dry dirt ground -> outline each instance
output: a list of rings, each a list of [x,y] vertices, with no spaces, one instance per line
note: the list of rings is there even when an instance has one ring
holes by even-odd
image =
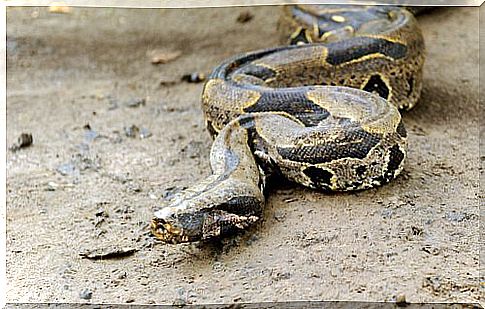
[[[419,17],[427,43],[428,51],[422,100],[414,110],[403,115],[410,135],[410,153],[402,176],[384,187],[356,193],[328,194],[290,186],[274,189],[270,194],[263,220],[247,233],[213,244],[164,245],[151,238],[147,227],[152,213],[172,194],[209,175],[208,156],[211,140],[205,129],[199,101],[202,83],[177,82],[184,73],[209,72],[222,60],[237,53],[278,45],[275,27],[280,11],[276,6],[255,8],[153,9],[75,8],[68,14],[52,14],[45,8],[8,8],[7,13],[7,145],[12,145],[23,131],[33,133],[33,146],[7,153],[7,296],[9,302],[170,303],[183,304],[307,300],[391,301],[403,294],[408,302],[477,302],[479,297],[479,243],[478,32],[478,8],[444,8]],[[153,65],[147,53],[160,47],[182,51],[181,57],[165,64]],[[243,24],[236,21],[241,12],[250,12],[255,18]],[[102,260],[85,257],[119,252]]]

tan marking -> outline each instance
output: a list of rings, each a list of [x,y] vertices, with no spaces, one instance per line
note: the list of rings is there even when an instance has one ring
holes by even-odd
[[[361,58],[352,59],[352,60],[336,65],[341,67],[353,64],[370,60],[379,58],[384,59],[390,60],[391,61],[395,61],[395,59],[393,58],[380,53],[372,53],[374,54],[370,54],[360,57]]]
[[[332,174],[332,176],[330,179],[330,184],[329,186],[330,190],[335,190],[337,187],[337,178],[334,176],[336,175],[334,171],[326,166],[329,163],[317,164],[305,164],[304,162],[300,168],[300,174],[305,176],[306,179],[307,177],[308,183],[312,183],[314,184],[311,180],[311,178],[304,173],[304,170],[309,167],[314,167],[328,172]],[[285,160],[288,161],[290,160]]]
[[[363,119],[364,115],[364,110],[357,108],[350,108],[342,104],[336,104],[326,96],[324,92],[315,89],[307,92],[306,97],[311,101],[317,105],[328,111],[333,117],[349,118],[355,121],[359,121]]]
[[[264,62],[264,60],[260,58],[253,61],[252,64],[263,67],[267,68],[275,72],[276,75],[280,74],[280,70],[281,71],[279,68],[271,66],[272,65],[267,64],[267,62]]]
[[[340,15],[332,15],[331,18],[334,22],[340,23],[344,23],[346,21],[345,17],[344,17]]]
[[[398,43],[407,46],[407,43],[399,38],[397,37],[393,37],[388,35],[370,34],[364,34],[366,35],[361,35],[358,37],[365,37],[377,39],[383,39],[393,43]]]
[[[385,83],[387,87],[389,92],[388,97],[386,100],[389,102],[392,102],[393,94],[393,90],[389,80],[387,77],[381,74],[376,74],[380,76],[381,80]],[[371,77],[370,75],[362,84],[361,87],[362,90],[368,82]],[[393,128],[397,128],[397,124],[396,126]]]
[[[321,57],[322,61],[322,65],[325,66],[333,66],[326,61],[326,60],[328,56],[328,48],[324,47],[326,48],[322,48],[322,55]]]
[[[348,25],[347,26],[334,30],[325,32],[319,39],[319,41],[324,42],[330,42],[333,40],[337,40],[342,38],[342,34],[345,33],[349,36],[350,36],[354,35],[355,31],[355,30],[352,26]]]
[[[259,66],[264,67],[269,69],[275,73],[275,77],[270,78],[263,80],[265,82],[262,84],[267,85],[277,79],[277,78],[281,71],[282,70],[277,67],[274,67],[268,64],[261,59],[257,59],[252,62],[252,64]]]
[[[305,35],[306,40],[307,38],[308,43],[313,43],[314,41],[313,37],[311,35],[308,30],[309,29],[305,29],[304,33]]]
[[[376,119],[367,119],[369,116],[369,112],[363,108],[359,108],[359,105],[349,106],[335,102],[331,99],[327,97],[325,93],[317,89],[310,91],[308,91],[306,95],[309,100],[328,111],[332,116],[342,118],[348,118],[354,121],[361,123],[363,129],[369,133],[382,134],[387,134],[395,132],[401,119],[400,115],[396,108],[390,104],[387,106],[388,110],[383,117]],[[381,76],[382,79],[388,86],[389,82],[385,77]],[[368,80],[362,84],[365,85],[367,82]]]
[[[304,27],[298,26],[293,32],[290,36],[290,42],[291,40],[291,39],[295,39],[301,32],[303,28]]]
[[[220,79],[210,79],[206,84],[204,88],[203,95],[203,102],[210,102],[224,94],[231,93],[231,90],[234,90],[233,86],[227,84],[224,80]],[[239,108],[240,113],[244,113],[244,109],[245,109],[253,105],[258,101],[261,96],[260,92],[253,90],[244,89],[238,88],[238,98],[239,102],[243,102]]]
[[[313,32],[313,36],[314,38],[318,38],[319,36],[319,26],[317,20],[315,20],[312,25],[313,27],[312,26]]]
[[[274,139],[269,138],[267,134],[267,130],[263,129],[262,124],[265,120],[264,121],[264,115],[268,115],[269,114],[282,116],[282,117],[290,119],[296,123],[298,123],[302,128],[306,126],[299,120],[290,114],[289,114],[285,112],[263,112],[259,113],[252,113],[256,115],[254,119],[255,123],[255,128],[259,136],[263,139],[267,141],[270,141]],[[283,140],[283,136],[280,136],[280,140],[278,142],[278,146],[283,147],[293,147],[294,145],[287,140],[285,139],[287,143],[286,144]],[[259,114],[263,116],[263,118],[257,116],[257,115]],[[274,131],[269,130],[273,133],[274,136]]]

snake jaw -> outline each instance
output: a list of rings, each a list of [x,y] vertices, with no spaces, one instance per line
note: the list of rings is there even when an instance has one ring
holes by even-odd
[[[151,222],[151,228],[152,234],[164,242],[174,244],[195,241],[199,239],[199,235],[197,226],[192,225],[193,229],[188,229],[189,226],[184,227],[183,221],[179,220],[177,213],[176,208],[172,207],[165,207],[155,213],[155,215]]]

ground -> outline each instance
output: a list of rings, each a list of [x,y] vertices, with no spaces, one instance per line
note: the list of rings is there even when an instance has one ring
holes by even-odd
[[[402,115],[409,132],[410,153],[403,174],[387,186],[355,193],[328,194],[294,186],[275,187],[270,193],[263,220],[247,233],[213,244],[164,245],[151,237],[147,226],[153,213],[172,195],[209,175],[208,157],[211,141],[204,125],[200,104],[202,83],[179,82],[181,76],[195,72],[208,73],[225,58],[236,54],[279,44],[275,29],[280,7],[255,7],[251,8],[153,9],[75,8],[65,13],[49,12],[47,8],[11,8],[7,9],[7,145],[13,145],[22,132],[33,134],[32,146],[7,151],[7,296],[9,302],[165,303],[186,304],[305,300],[391,301],[404,298],[410,302],[477,302],[479,297],[479,203],[478,8],[443,8],[419,17],[427,45],[423,96],[415,109]],[[180,50],[181,56],[165,64],[151,64],[152,51],[159,49]],[[236,21],[243,11],[255,16],[245,23]],[[111,254],[100,260],[95,255]]]

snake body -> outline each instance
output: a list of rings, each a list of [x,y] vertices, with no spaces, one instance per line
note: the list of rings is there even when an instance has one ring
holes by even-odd
[[[414,15],[404,8],[373,6],[287,6],[279,23],[279,29],[289,45],[251,52],[228,59],[215,68],[203,88],[202,103],[208,130],[215,139],[210,154],[212,173],[208,178],[173,198],[166,206],[156,212],[151,225],[153,234],[165,242],[176,243],[204,240],[229,234],[248,227],[261,218],[265,201],[264,188],[269,175],[277,174],[304,186],[316,189],[340,191],[359,190],[381,185],[390,181],[401,172],[407,153],[407,135],[398,109],[407,110],[415,106],[421,91],[421,79],[424,60],[424,41]]]

